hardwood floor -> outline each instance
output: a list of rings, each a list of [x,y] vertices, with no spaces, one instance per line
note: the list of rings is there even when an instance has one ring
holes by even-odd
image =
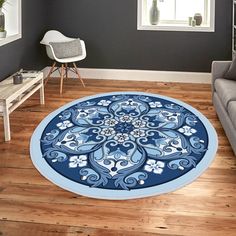
[[[59,80],[50,80],[46,87],[46,106],[39,106],[39,93],[35,95],[22,105],[10,115],[12,141],[7,143],[4,142],[2,120],[0,122],[0,236],[54,236],[95,235],[108,236],[112,235],[127,236],[156,235],[165,236],[169,235],[214,236],[230,236],[236,235],[236,158],[233,153],[212,105],[210,85],[167,83],[94,80],[87,80],[85,89],[78,80],[66,80],[64,86],[64,93],[59,96]],[[110,201],[91,199],[68,192],[54,185],[39,174],[32,164],[29,154],[29,141],[33,131],[42,119],[48,114],[66,103],[81,97],[112,91],[142,91],[170,96],[188,103],[199,110],[208,117],[216,129],[219,137],[219,147],[217,155],[211,166],[204,174],[191,184],[175,192],[159,196],[136,200],[120,201]]]

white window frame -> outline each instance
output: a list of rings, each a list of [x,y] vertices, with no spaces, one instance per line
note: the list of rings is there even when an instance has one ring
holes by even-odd
[[[210,9],[205,9],[205,13],[203,13],[208,15],[208,17],[209,25],[204,25],[205,21],[201,26],[189,26],[186,22],[180,21],[175,21],[172,23],[170,19],[170,21],[162,22],[157,25],[153,25],[146,23],[145,24],[143,19],[148,16],[144,16],[144,8],[146,4],[145,3],[146,0],[136,0],[138,1],[137,14],[137,29],[139,30],[143,30],[164,31],[179,31],[208,32],[214,32],[215,30],[215,0],[208,0],[210,3]],[[207,11],[210,10],[210,11],[209,15],[206,11]],[[202,17],[205,18],[206,20],[206,17]]]
[[[0,41],[0,46],[2,46],[12,42],[21,38],[22,38],[22,0],[7,0],[7,2],[4,7],[4,10],[6,22],[6,28],[7,34],[6,38],[1,38]]]

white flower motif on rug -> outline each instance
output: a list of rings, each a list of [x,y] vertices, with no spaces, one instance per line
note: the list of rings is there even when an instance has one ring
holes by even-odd
[[[146,171],[155,173],[156,174],[161,174],[163,171],[164,166],[165,168],[165,163],[160,161],[157,161],[150,159],[149,160],[148,159],[144,168]]]
[[[66,120],[66,121],[61,122],[57,124],[57,127],[62,130],[66,129],[73,126],[73,125],[70,121]]]
[[[108,100],[101,100],[98,104],[98,105],[105,106],[110,106],[108,105],[112,102]]]
[[[85,155],[82,155],[78,156],[74,156],[70,157],[69,162],[70,160],[69,167],[70,168],[72,168],[83,167],[87,165],[87,157]]]

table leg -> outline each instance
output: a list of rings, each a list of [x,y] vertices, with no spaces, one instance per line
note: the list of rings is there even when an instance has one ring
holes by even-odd
[[[5,141],[9,141],[11,140],[10,129],[9,113],[8,108],[9,107],[5,106],[3,108],[3,115],[4,127]]]
[[[40,104],[43,105],[45,104],[44,88],[44,83],[43,79],[41,83],[40,94]]]

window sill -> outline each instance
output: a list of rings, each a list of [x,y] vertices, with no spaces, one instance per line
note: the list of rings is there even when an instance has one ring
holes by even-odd
[[[212,26],[196,26],[180,25],[171,25],[163,24],[160,24],[156,25],[138,25],[137,29],[140,30],[160,31],[179,31],[196,32],[214,32],[214,27]]]
[[[15,34],[13,35],[9,35],[5,38],[0,38],[0,46],[2,46],[6,44],[10,43],[21,38],[22,37],[21,34]]]

